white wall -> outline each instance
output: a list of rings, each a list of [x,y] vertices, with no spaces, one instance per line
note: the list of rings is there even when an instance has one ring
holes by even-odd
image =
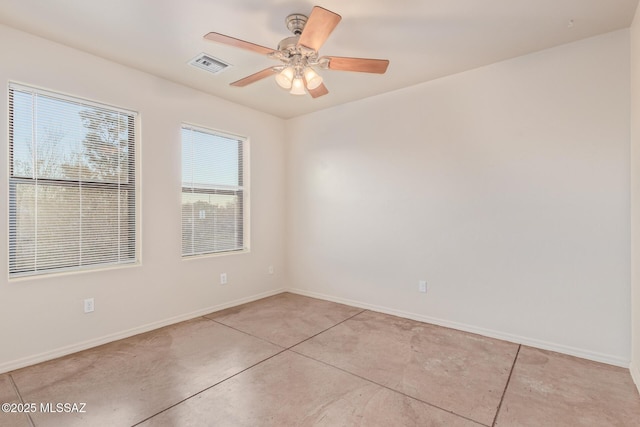
[[[306,293],[622,365],[630,361],[630,336],[629,95],[629,31],[619,31],[287,121],[281,120],[60,45],[0,25],[1,95],[6,100],[6,81],[20,82],[139,111],[141,120],[142,266],[8,282],[6,262],[0,264],[0,343],[0,372],[288,288]],[[250,137],[251,143],[251,253],[182,261],[180,255],[180,123],[184,121]],[[7,201],[7,148],[0,150],[0,200]],[[82,314],[82,299],[96,297],[96,311],[89,315]],[[0,233],[0,259],[7,259],[7,233]],[[417,293],[417,280],[429,280],[428,295]],[[635,280],[635,324],[638,337],[638,284]],[[220,272],[229,273],[229,286],[216,285]],[[7,209],[0,209],[0,223],[7,227]],[[635,339],[634,363],[637,368],[640,343]],[[637,53],[638,31],[637,18],[632,37]],[[6,121],[0,120],[0,134],[7,135]],[[275,266],[276,275],[267,275],[267,265]],[[6,102],[0,108],[0,117],[7,117]],[[640,201],[640,187],[633,188]]]
[[[276,291],[283,287],[284,255],[284,165],[284,124],[281,120],[152,76],[0,25],[0,51],[3,55],[0,70],[0,99],[7,99],[7,81],[15,81],[138,111],[141,118],[142,266],[11,281],[7,280],[7,232],[0,233],[0,281],[0,372],[171,322]],[[181,216],[180,125],[184,121],[249,137],[251,146],[251,252],[247,254],[203,258],[185,261],[181,259]],[[7,119],[0,121],[0,134],[5,142],[0,153],[0,199],[6,207],[7,195]],[[96,311],[86,315],[82,313],[82,299],[95,297]],[[0,210],[0,225],[7,230],[7,208]],[[223,287],[218,284],[220,272],[228,273],[229,284]],[[0,117],[7,117],[7,101],[0,102]],[[268,265],[274,265],[276,274],[267,275]]]
[[[631,295],[632,315],[631,338],[632,344],[631,373],[638,388],[640,391],[640,6],[636,11],[636,13],[631,30],[631,249],[632,253],[631,264],[632,291]]]
[[[287,179],[288,228],[287,259],[290,286],[303,294],[314,295],[526,343],[628,367],[630,356],[629,80],[629,30],[623,30],[525,56],[294,119],[288,120]],[[417,292],[418,279],[428,279],[429,290],[426,295]]]

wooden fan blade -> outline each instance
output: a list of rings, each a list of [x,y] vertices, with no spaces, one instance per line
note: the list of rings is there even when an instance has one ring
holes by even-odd
[[[319,84],[321,85],[316,88],[312,90],[311,90],[307,88],[308,91],[312,98],[316,98],[327,94],[330,93],[324,84]]]
[[[329,69],[335,70],[361,72],[383,74],[385,73],[389,64],[388,60],[343,57],[327,57],[329,60]]]
[[[342,16],[321,7],[315,5],[305,25],[302,33],[299,39],[298,44],[315,50],[317,52],[327,39],[331,33],[340,21]]]
[[[210,32],[204,36],[205,39],[211,41],[228,45],[248,50],[261,54],[268,54],[276,51],[273,49],[269,48],[249,42],[245,41],[221,34],[213,32]]]
[[[276,69],[275,71],[272,67],[265,69],[244,78],[236,81],[230,84],[231,86],[242,87],[246,86],[250,84],[263,79],[272,75],[276,73]]]

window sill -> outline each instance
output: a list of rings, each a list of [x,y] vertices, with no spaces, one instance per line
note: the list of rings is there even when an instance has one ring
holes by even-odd
[[[52,279],[58,277],[63,277],[72,275],[96,273],[138,267],[142,265],[141,261],[137,261],[130,263],[95,267],[79,268],[71,268],[67,270],[44,273],[25,273],[24,275],[12,276],[7,277],[9,282],[21,282],[31,280]]]
[[[200,259],[207,258],[214,258],[238,255],[250,253],[250,249],[247,248],[242,250],[230,251],[212,253],[202,254],[196,255],[182,256],[182,261],[187,261]]]

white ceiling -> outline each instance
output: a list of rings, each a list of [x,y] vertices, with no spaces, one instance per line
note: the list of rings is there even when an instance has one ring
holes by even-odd
[[[401,88],[528,53],[630,26],[639,0],[272,0],[0,0],[0,23],[91,53],[283,118],[288,118]],[[229,83],[275,64],[275,61],[254,53],[203,40],[203,34],[214,31],[275,49],[280,40],[291,35],[284,24],[286,15],[296,12],[308,14],[315,4],[340,14],[343,19],[320,51],[320,55],[367,57],[391,60],[387,74],[381,75],[320,70],[330,93],[320,98],[294,96],[277,86],[272,77],[243,88],[230,87]],[[188,66],[187,62],[202,51],[234,65],[217,76]]]

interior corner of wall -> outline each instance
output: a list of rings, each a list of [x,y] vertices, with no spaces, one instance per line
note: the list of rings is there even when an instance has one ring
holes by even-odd
[[[631,375],[634,382],[637,388],[639,393],[640,393],[640,366],[636,363],[637,361],[631,363],[630,368]]]

